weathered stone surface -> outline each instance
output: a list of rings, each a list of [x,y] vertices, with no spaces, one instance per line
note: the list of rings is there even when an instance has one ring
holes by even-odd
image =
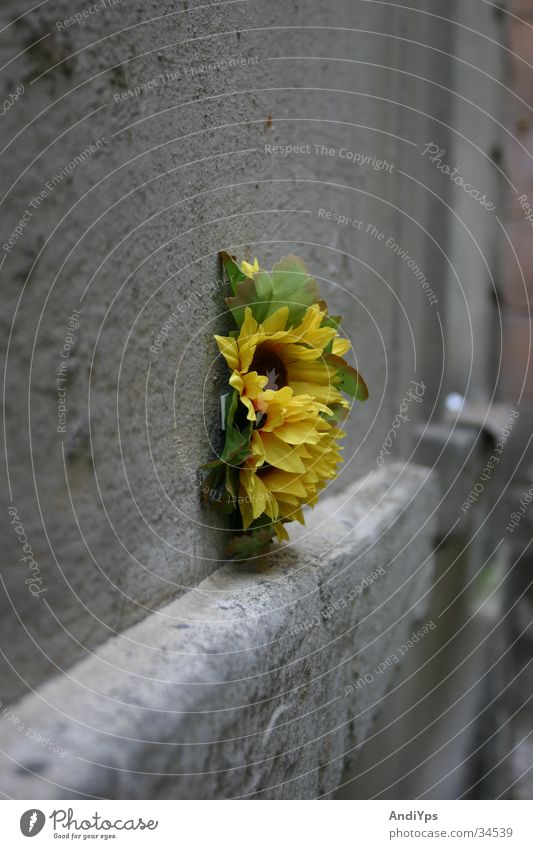
[[[261,572],[233,565],[220,568],[191,591],[104,644],[93,654],[16,703],[0,725],[1,772],[0,791],[17,798],[70,798],[78,796],[122,798],[221,798],[254,796],[260,798],[311,798],[329,793],[339,782],[350,751],[352,757],[368,733],[391,676],[380,667],[424,620],[432,574],[431,548],[437,497],[431,473],[422,467],[393,464],[353,483],[349,491],[324,499],[292,545],[274,555],[270,571]]]
[[[218,397],[228,376],[217,361],[211,334],[227,327],[217,254],[221,247],[260,257],[267,266],[290,250],[302,255],[318,278],[334,313],[339,311],[372,395],[347,421],[346,463],[335,486],[338,491],[372,468],[412,378],[430,382],[424,363],[416,359],[411,330],[420,323],[435,338],[439,319],[412,274],[385,243],[392,237],[433,281],[443,277],[441,250],[429,262],[427,229],[439,231],[442,216],[435,198],[400,173],[424,170],[423,180],[434,180],[433,169],[422,161],[414,139],[425,137],[431,111],[443,117],[447,98],[434,98],[432,86],[412,76],[422,68],[447,70],[446,57],[423,47],[426,18],[391,6],[342,0],[333,9],[318,0],[297,4],[125,2],[66,26],[60,22],[74,13],[68,0],[38,6],[8,0],[1,5],[2,24],[19,17],[3,43],[0,59],[10,61],[8,83],[25,80],[25,94],[1,120],[9,144],[3,155],[1,244],[5,244],[33,197],[47,190],[3,264],[5,307],[0,316],[1,337],[9,342],[6,377],[7,451],[10,493],[42,573],[46,593],[35,600],[25,587],[19,544],[8,519],[0,524],[5,592],[0,607],[0,638],[7,655],[1,666],[3,700],[10,701],[189,589],[218,567],[223,540],[215,519],[201,511],[195,477],[198,466],[211,458],[218,428]],[[64,433],[58,431],[58,375],[69,316],[81,309],[66,367],[67,414]],[[411,424],[402,424],[395,457],[408,456],[417,411],[412,404]],[[362,222],[360,228],[322,217],[321,209]],[[306,153],[272,151],[268,146],[305,145]],[[82,151],[104,138],[97,151],[76,162]],[[246,64],[204,67],[234,57]],[[420,45],[408,39],[413,25],[420,31]],[[167,339],[158,336],[173,313]]]

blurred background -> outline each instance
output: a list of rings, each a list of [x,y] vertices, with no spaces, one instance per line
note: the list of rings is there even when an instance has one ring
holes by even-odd
[[[533,393],[530,302],[533,283],[533,0],[336,0],[185,2],[179,0],[4,1],[0,10],[1,110],[1,239],[3,392],[0,741],[0,790],[6,798],[444,798],[532,798],[531,554],[533,483],[530,442]],[[302,256],[353,345],[353,358],[370,388],[370,400],[346,421],[345,464],[303,529],[272,555],[267,572],[223,560],[227,529],[200,504],[198,469],[221,443],[219,404],[228,376],[212,338],[229,330],[220,249],[269,267],[289,252]]]

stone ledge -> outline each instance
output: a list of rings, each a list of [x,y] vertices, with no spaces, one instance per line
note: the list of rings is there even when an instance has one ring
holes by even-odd
[[[324,500],[310,516],[291,546],[272,555],[272,570],[260,573],[232,565],[224,566],[190,592],[114,638],[67,671],[14,704],[0,726],[0,790],[9,797],[34,799],[55,798],[312,798],[329,793],[341,779],[348,750],[354,751],[367,737],[382,698],[393,678],[390,668],[378,671],[423,621],[432,575],[433,511],[437,501],[435,482],[428,468],[391,464],[354,483],[350,490]],[[367,674],[364,686],[352,686]]]

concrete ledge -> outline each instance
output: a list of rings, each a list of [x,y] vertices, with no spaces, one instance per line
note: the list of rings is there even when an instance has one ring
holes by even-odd
[[[231,565],[224,566],[193,590],[109,642],[64,673],[6,709],[0,727],[0,791],[13,798],[224,798],[253,796],[257,798],[312,798],[329,793],[338,784],[347,762],[368,735],[382,697],[393,678],[389,671],[409,635],[423,624],[432,573],[431,553],[436,489],[428,468],[390,465],[354,483],[350,491],[327,499],[311,514],[291,546],[274,554],[270,571],[260,573]]]

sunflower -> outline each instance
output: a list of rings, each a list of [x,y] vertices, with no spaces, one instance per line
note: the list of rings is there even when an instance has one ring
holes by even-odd
[[[333,403],[348,407],[348,402],[342,395],[337,387],[337,370],[325,360],[325,349],[331,345],[333,355],[339,356],[349,350],[351,342],[338,336],[335,327],[321,326],[328,314],[315,303],[307,309],[301,322],[293,328],[287,328],[289,313],[288,307],[280,307],[260,325],[254,318],[250,307],[245,307],[245,317],[238,338],[215,336],[220,351],[232,371],[229,384],[239,392],[241,400],[248,409],[248,419],[256,421],[254,402],[265,387],[272,389],[279,389],[290,385],[295,395],[307,395],[326,405]]]
[[[229,383],[233,393],[230,415],[226,422],[226,448],[222,459],[226,464],[226,489],[236,497],[243,531],[267,528],[281,540],[289,538],[283,523],[294,520],[304,523],[302,506],[315,504],[320,490],[336,476],[342,459],[339,441],[344,435],[336,421],[345,416],[350,404],[341,392],[348,392],[364,401],[367,391],[361,376],[341,358],[351,347],[350,342],[338,334],[338,320],[329,316],[324,302],[318,300],[316,285],[301,262],[296,257],[289,257],[276,266],[271,277],[255,263],[243,262],[240,269],[229,257],[225,264],[236,297],[227,300],[240,328],[228,336],[215,336],[219,349],[231,372]]]

